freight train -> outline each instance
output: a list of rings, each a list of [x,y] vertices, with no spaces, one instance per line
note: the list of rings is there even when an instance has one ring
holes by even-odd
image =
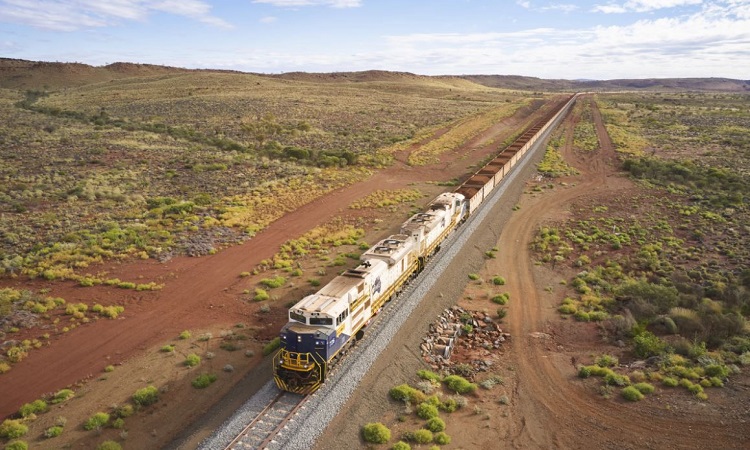
[[[441,194],[430,203],[425,210],[412,216],[402,225],[399,233],[382,240],[361,255],[359,265],[336,277],[317,292],[304,298],[289,309],[289,320],[280,333],[281,349],[274,355],[273,366],[275,384],[282,390],[308,395],[320,387],[331,367],[345,354],[349,347],[364,335],[364,330],[386,303],[394,298],[412,278],[416,277],[433,254],[437,252],[446,237],[473,213],[543,133],[568,111],[576,96],[572,96],[556,102],[545,116],[530,127],[512,144],[452,192]]]

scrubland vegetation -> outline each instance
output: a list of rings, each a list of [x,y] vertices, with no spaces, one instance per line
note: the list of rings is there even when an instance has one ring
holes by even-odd
[[[750,363],[750,274],[750,177],[749,140],[750,113],[746,96],[677,94],[631,95],[601,95],[598,101],[622,163],[622,168],[644,188],[635,197],[600,199],[598,205],[582,202],[573,206],[574,219],[540,228],[532,246],[541,262],[567,265],[578,272],[568,283],[572,290],[559,307],[560,312],[579,321],[598,321],[606,340],[630,342],[633,358],[655,358],[646,368],[626,374],[616,372],[616,363],[598,362],[593,366],[580,366],[580,377],[599,376],[604,380],[603,394],[609,395],[611,386],[621,386],[624,399],[637,401],[655,389],[645,382],[664,387],[684,387],[701,400],[709,398],[704,388],[721,387],[731,375]]]

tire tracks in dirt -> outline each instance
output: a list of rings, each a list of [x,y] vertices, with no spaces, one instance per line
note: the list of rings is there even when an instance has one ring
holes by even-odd
[[[507,274],[508,289],[515,304],[508,313],[509,329],[514,337],[511,344],[511,353],[518,377],[513,404],[509,448],[608,448],[627,449],[709,448],[717,446],[717,435],[721,435],[719,448],[741,448],[748,443],[748,429],[738,424],[721,423],[693,415],[683,424],[655,404],[631,403],[594,397],[576,381],[576,370],[556,340],[551,322],[560,321],[554,296],[544,295],[538,282],[531,252],[528,246],[540,224],[548,217],[561,215],[571,202],[595,190],[607,190],[609,195],[616,195],[623,185],[613,166],[616,156],[595,104],[591,101],[595,123],[601,146],[600,150],[584,155],[574,154],[570,143],[565,148],[564,155],[581,173],[575,186],[554,190],[534,199],[526,198],[521,209],[509,220],[500,238],[498,259],[489,264],[492,272]],[[565,123],[571,126],[570,116]]]

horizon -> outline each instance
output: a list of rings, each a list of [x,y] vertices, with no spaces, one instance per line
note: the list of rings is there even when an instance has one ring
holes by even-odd
[[[120,0],[104,3],[91,0],[0,0],[0,53],[3,57],[33,61],[80,63],[98,67],[117,62],[158,65],[190,69],[225,70],[273,75],[288,72],[329,73],[377,70],[433,76],[446,75],[505,75],[567,80],[660,79],[669,78],[724,78],[744,80],[750,72],[750,0],[588,0],[579,2],[531,1],[450,0],[399,2],[392,0],[163,0]]]

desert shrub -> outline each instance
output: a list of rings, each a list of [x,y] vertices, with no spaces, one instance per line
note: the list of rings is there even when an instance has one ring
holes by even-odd
[[[724,385],[723,381],[720,378],[716,377],[711,377],[710,380],[711,386],[716,387],[723,387]]]
[[[633,386],[627,386],[621,391],[621,395],[628,401],[639,401],[643,399],[644,395],[637,389]]]
[[[138,390],[133,394],[132,399],[136,406],[148,406],[157,402],[158,402],[159,392],[157,388],[153,386],[149,386]]]
[[[190,331],[188,330],[183,330],[179,335],[179,339],[183,340],[187,340],[188,339],[192,336]]]
[[[509,299],[509,294],[507,293],[504,293],[493,296],[491,299],[491,301],[497,304],[501,305],[505,305],[508,303]]]
[[[115,441],[109,440],[103,442],[96,447],[96,450],[122,450],[122,448],[120,444]]]
[[[612,372],[606,374],[603,378],[604,383],[608,385],[625,386],[629,385],[630,381],[628,377],[624,375],[617,374]]]
[[[608,354],[604,354],[597,358],[595,362],[597,366],[604,367],[612,367],[618,365],[619,361],[617,357]]]
[[[674,387],[678,386],[678,382],[679,381],[674,378],[670,377],[664,377],[662,381],[663,385],[669,387]]]
[[[166,345],[162,347],[161,347],[160,351],[166,353],[172,353],[176,350],[175,349],[174,345]]]
[[[497,276],[492,278],[492,283],[495,285],[504,285],[506,284],[506,280],[502,277],[501,276]]]
[[[48,408],[46,401],[39,399],[30,403],[24,404],[19,410],[19,414],[24,418],[28,417],[33,414],[38,414],[46,412]]]
[[[12,441],[5,445],[4,450],[28,450],[28,444],[24,441],[16,440],[18,441]]]
[[[442,445],[446,445],[450,444],[451,440],[450,436],[444,432],[439,432],[434,435],[434,442],[437,444]]]
[[[407,439],[414,442],[418,444],[427,444],[433,442],[433,433],[426,429],[421,429],[407,434]]]
[[[389,392],[390,397],[398,401],[408,401],[411,403],[420,403],[424,401],[427,397],[422,392],[406,384],[401,385],[397,386],[390,389]]]
[[[717,377],[721,379],[726,379],[729,375],[729,369],[726,365],[720,364],[710,364],[705,367],[705,375],[711,377]]]
[[[470,280],[475,281],[480,279],[480,275],[475,273],[472,273],[468,275],[468,276]]]
[[[416,413],[420,418],[425,419],[430,419],[438,416],[439,414],[438,408],[434,405],[427,402],[421,402],[417,408]]]
[[[437,417],[431,417],[427,422],[425,426],[427,429],[433,432],[439,432],[445,430],[445,422],[441,418]]]
[[[270,296],[267,291],[261,288],[256,288],[255,291],[255,295],[253,299],[253,300],[258,302],[263,301],[269,300]]]
[[[451,413],[452,412],[456,411],[458,409],[458,405],[455,399],[453,398],[448,398],[440,404],[438,408],[443,411]]]
[[[97,412],[87,420],[84,424],[84,430],[91,430],[98,429],[104,427],[108,423],[110,419],[110,415],[106,413],[102,412]]]
[[[507,309],[505,308],[498,308],[496,312],[499,319],[502,319],[506,317],[507,315]]]
[[[114,367],[113,365],[109,365],[104,368],[104,372],[105,372],[109,373],[114,371]]]
[[[62,389],[55,394],[50,401],[51,404],[56,404],[61,403],[70,399],[75,395],[74,391],[69,389]]]
[[[120,418],[118,418],[114,420],[112,424],[112,427],[116,429],[121,429],[124,427],[125,423],[124,419]]]
[[[592,372],[591,367],[581,365],[583,366],[579,366],[578,372],[578,376],[581,378],[587,378],[591,376]]]
[[[476,384],[470,382],[464,378],[460,376],[456,375],[452,375],[445,377],[443,381],[449,389],[460,394],[465,394],[472,393],[476,390],[477,386]]]
[[[637,356],[644,358],[661,355],[666,352],[667,348],[666,343],[649,331],[644,331],[633,338],[634,346],[634,351]]]
[[[644,382],[640,382],[633,385],[637,390],[643,394],[649,394],[653,393],[655,389],[654,386],[648,383]]]
[[[28,427],[19,420],[5,419],[0,426],[0,437],[2,438],[15,439],[25,435],[28,431]]]
[[[429,370],[418,370],[417,375],[421,378],[425,380],[440,382],[441,380],[441,376]]]
[[[64,429],[62,426],[52,426],[54,427],[47,428],[44,432],[45,439],[46,438],[52,438],[57,437],[61,435]]]
[[[436,395],[432,395],[424,400],[424,402],[436,407],[440,407],[441,402],[440,398]]]
[[[390,440],[391,436],[391,432],[384,424],[377,422],[379,423],[369,423],[364,426],[362,430],[362,435],[364,440],[369,443],[380,444],[386,443]]]
[[[0,374],[8,373],[7,372],[11,369],[10,365],[4,362],[0,362]]]
[[[201,358],[197,355],[193,353],[188,355],[187,354],[185,361],[184,360],[184,365],[188,367],[192,367],[196,366],[200,364]]]
[[[276,337],[263,347],[262,352],[264,356],[266,356],[272,353],[279,348],[281,344],[280,339],[280,337]]]
[[[213,374],[201,374],[191,382],[192,386],[197,389],[202,389],[207,387],[217,380],[217,376]]]
[[[392,450],[411,450],[411,446],[407,443],[403,441],[400,441],[393,445]]]
[[[285,277],[279,276],[275,276],[277,277],[263,279],[259,282],[268,288],[270,289],[277,288],[283,286],[286,281]]]
[[[114,415],[119,418],[126,418],[132,416],[134,412],[134,409],[132,405],[128,404],[123,404],[125,405],[117,406],[114,410]]]

